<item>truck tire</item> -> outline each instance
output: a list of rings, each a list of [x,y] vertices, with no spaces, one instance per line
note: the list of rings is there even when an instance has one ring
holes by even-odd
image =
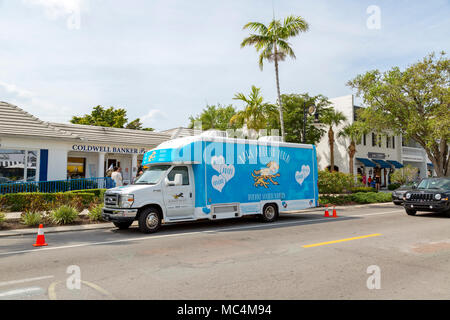
[[[130,222],[114,222],[114,224],[118,229],[123,230],[127,229],[131,226],[132,222],[132,221]]]
[[[410,209],[405,209],[406,213],[411,216],[415,216],[416,214],[416,210]]]
[[[274,204],[267,204],[263,207],[262,216],[262,220],[265,222],[271,222],[275,221],[278,217],[278,207]]]
[[[153,208],[147,208],[142,211],[139,217],[139,228],[141,232],[146,233],[153,233],[157,231],[160,227],[161,225],[161,218],[159,213],[157,209]]]

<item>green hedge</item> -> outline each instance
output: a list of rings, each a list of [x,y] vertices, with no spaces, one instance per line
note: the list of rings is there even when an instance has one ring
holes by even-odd
[[[28,211],[32,212],[41,211],[48,211],[53,209],[62,205],[69,205],[81,210],[88,207],[93,203],[101,203],[103,200],[103,195],[106,189],[95,189],[89,190],[83,190],[54,193],[41,193],[37,192],[21,193],[15,193],[0,195],[0,208],[11,211]]]
[[[391,191],[396,189],[400,187],[402,185],[399,183],[393,183],[388,185],[388,190],[392,190]]]
[[[376,192],[374,193],[378,192],[375,188],[369,187],[353,187],[355,188],[351,188],[351,192],[353,193],[364,192]]]
[[[392,202],[392,193],[374,192],[358,192],[353,194],[332,196],[325,196],[319,195],[319,203],[322,205],[329,204],[334,205],[338,205],[354,203],[364,204],[375,203]]]

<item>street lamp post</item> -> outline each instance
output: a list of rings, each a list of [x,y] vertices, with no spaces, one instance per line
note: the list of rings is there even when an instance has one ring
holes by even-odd
[[[306,131],[307,119],[307,115],[313,115],[313,113],[315,117],[314,121],[314,125],[318,124],[319,122],[318,117],[319,115],[316,107],[314,104],[309,107],[308,112],[306,109],[306,101],[304,101],[303,106],[303,139],[302,143],[306,144]]]

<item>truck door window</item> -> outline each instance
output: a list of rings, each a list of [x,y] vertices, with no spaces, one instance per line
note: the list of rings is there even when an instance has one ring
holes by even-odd
[[[182,174],[183,179],[183,185],[189,185],[189,179],[188,168],[185,166],[176,166],[178,167],[174,167],[168,175],[167,177],[169,181],[174,181],[175,175],[176,174]]]

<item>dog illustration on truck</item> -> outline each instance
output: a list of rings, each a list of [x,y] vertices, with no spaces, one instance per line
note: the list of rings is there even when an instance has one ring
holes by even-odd
[[[117,227],[123,229],[128,228],[135,219],[139,222],[139,229],[146,233],[156,232],[160,227],[163,220],[165,224],[170,223],[207,219],[213,220],[243,217],[247,215],[259,215],[265,223],[275,221],[281,212],[314,207],[318,205],[318,193],[317,184],[318,178],[316,150],[314,145],[239,139],[199,135],[176,139],[165,142],[144,154],[142,165],[146,168],[143,174],[131,185],[110,189],[105,192],[105,200],[102,215],[105,220],[114,222]]]

